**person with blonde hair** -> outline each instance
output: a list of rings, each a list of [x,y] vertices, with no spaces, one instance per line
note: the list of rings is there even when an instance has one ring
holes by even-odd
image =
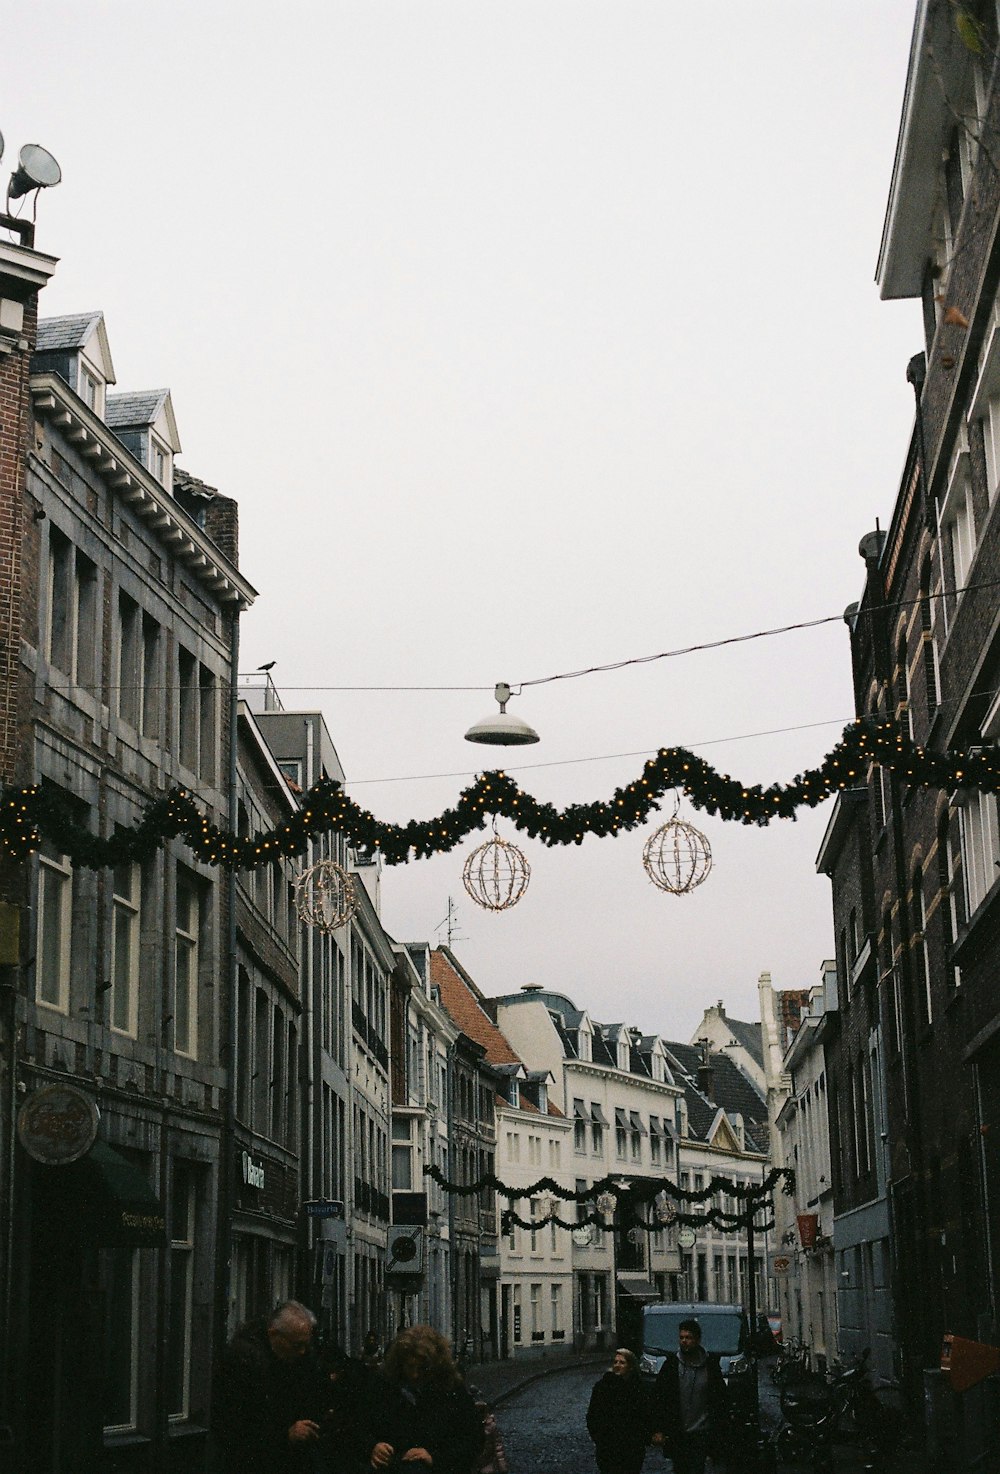
[[[430,1326],[417,1324],[399,1333],[386,1352],[380,1393],[376,1396],[369,1458],[370,1468],[377,1470],[400,1466],[418,1474],[431,1468],[434,1474],[467,1474],[482,1450],[484,1438],[482,1421],[451,1354],[448,1341]]]
[[[600,1474],[639,1474],[652,1432],[649,1404],[638,1373],[638,1364],[633,1352],[625,1348],[615,1350],[611,1367],[594,1386],[586,1418],[588,1431],[595,1444],[596,1459]]]

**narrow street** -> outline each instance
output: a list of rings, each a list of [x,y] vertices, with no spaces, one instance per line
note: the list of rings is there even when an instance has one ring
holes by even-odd
[[[587,1474],[596,1469],[593,1446],[584,1423],[591,1390],[603,1368],[588,1366],[544,1377],[505,1399],[497,1409],[497,1418],[503,1434],[511,1470],[519,1474]],[[647,1462],[652,1468],[654,1455],[649,1454]]]

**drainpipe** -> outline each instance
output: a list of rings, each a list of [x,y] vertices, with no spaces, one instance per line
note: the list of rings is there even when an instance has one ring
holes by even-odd
[[[215,1320],[215,1353],[220,1358],[227,1341],[232,1251],[232,1223],[235,1199],[236,1079],[236,1054],[237,1048],[236,999],[238,974],[237,921],[237,880],[235,868],[227,871],[227,917],[226,972],[228,986],[223,996],[223,1022],[226,1078],[219,1181],[219,1208],[217,1220]],[[238,741],[239,608],[237,604],[232,615],[230,659],[228,797],[228,827],[235,834],[238,823],[237,765]]]
[[[458,1330],[458,1281],[459,1259],[457,1251],[455,1225],[455,1193],[448,1192],[449,1262],[449,1277],[451,1300],[451,1320],[453,1349],[457,1355],[459,1347]],[[447,1115],[449,1179],[456,1183],[456,1150],[454,1138],[454,1065],[457,1042],[457,1038],[449,1046],[447,1053],[446,1086],[447,1095],[446,1108]]]

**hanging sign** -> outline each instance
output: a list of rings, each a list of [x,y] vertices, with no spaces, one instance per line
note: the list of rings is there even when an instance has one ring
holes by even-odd
[[[47,1165],[64,1165],[74,1162],[86,1154],[96,1139],[99,1117],[98,1108],[93,1100],[76,1087],[60,1083],[46,1086],[34,1092],[21,1106],[17,1120],[18,1137],[24,1149],[34,1160]]]
[[[805,1249],[815,1248],[818,1230],[818,1215],[814,1213],[797,1214],[797,1222],[800,1244]]]
[[[787,1254],[777,1254],[772,1257],[772,1269],[775,1276],[786,1276],[791,1273],[793,1261],[791,1257]]]

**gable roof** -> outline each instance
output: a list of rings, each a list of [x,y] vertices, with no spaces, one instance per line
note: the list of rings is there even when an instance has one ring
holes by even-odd
[[[711,1100],[698,1086],[698,1068],[702,1061],[702,1052],[697,1046],[665,1041],[665,1048],[677,1068],[673,1071],[675,1083],[682,1085],[687,1105],[689,1132],[694,1138],[709,1141],[720,1108],[728,1115],[738,1113],[743,1117],[747,1147],[753,1151],[766,1153],[770,1147],[766,1101],[754,1085],[725,1052],[711,1052],[709,1059],[713,1072]]]
[[[737,1041],[751,1056],[758,1065],[763,1069],[763,1056],[762,1031],[760,1022],[750,1022],[734,1019],[727,1015],[725,1021]]]
[[[439,987],[442,1006],[462,1031],[486,1049],[486,1062],[492,1066],[505,1065],[521,1066],[522,1062],[500,1029],[489,1017],[483,1005],[483,997],[469,976],[446,947],[438,947],[430,952],[430,982]]]
[[[37,328],[36,351],[43,352],[65,349],[79,349],[84,347],[103,318],[103,312],[97,311],[39,319]]]
[[[90,359],[109,385],[116,382],[103,311],[94,311],[40,319],[37,327],[35,354],[54,354],[78,352],[89,346],[96,336],[96,350],[89,354]]]

